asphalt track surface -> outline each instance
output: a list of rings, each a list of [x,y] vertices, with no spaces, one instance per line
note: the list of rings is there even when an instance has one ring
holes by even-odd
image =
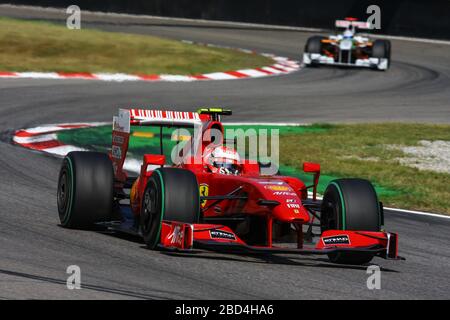
[[[448,45],[393,41],[393,64],[388,72],[331,68],[307,69],[285,76],[248,80],[215,81],[190,83],[113,83],[73,80],[0,80],[0,178],[0,298],[65,299],[299,299],[307,298],[320,299],[411,299],[418,298],[448,299],[450,291],[450,220],[386,212],[385,227],[400,234],[400,253],[407,261],[388,261],[376,258],[373,262],[380,265],[382,271],[381,290],[368,290],[366,286],[366,267],[336,266],[322,258],[292,256],[252,257],[206,253],[184,255],[150,251],[140,242],[130,238],[93,232],[68,230],[59,227],[56,206],[56,184],[60,160],[8,144],[12,130],[47,123],[87,121],[110,121],[118,107],[136,106],[169,107],[180,110],[191,110],[204,105],[227,106],[235,110],[235,121],[286,121],[301,122],[332,121],[337,122],[396,121],[450,123],[450,58]],[[109,30],[147,34],[227,45],[274,53],[298,59],[308,33],[213,25],[152,20],[139,21],[101,17],[100,22],[91,21],[88,25]],[[70,265],[81,266],[83,290],[67,290],[66,285],[66,268]],[[0,8],[1,15],[37,18],[33,12]],[[38,17],[55,18],[39,12]]]

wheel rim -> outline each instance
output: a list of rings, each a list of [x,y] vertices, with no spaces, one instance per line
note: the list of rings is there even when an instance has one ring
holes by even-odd
[[[156,188],[148,188],[144,195],[144,199],[142,217],[142,225],[144,233],[148,234],[150,232],[155,220],[158,215],[157,201],[158,197],[157,196],[157,192]]]
[[[322,231],[333,229],[337,229],[337,223],[336,218],[338,214],[337,210],[333,202],[326,198],[324,198],[323,203],[321,219],[321,227]]]
[[[61,173],[58,184],[57,197],[57,202],[58,210],[60,214],[61,220],[64,220],[64,218],[67,213],[68,204],[70,195],[70,190],[71,186],[69,182],[69,176],[66,170],[65,170]]]

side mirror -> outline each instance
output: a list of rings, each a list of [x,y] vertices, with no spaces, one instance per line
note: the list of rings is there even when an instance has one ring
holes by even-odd
[[[320,164],[316,163],[308,162],[304,162],[303,165],[303,171],[306,173],[320,173]]]
[[[145,154],[143,159],[143,163],[141,167],[141,176],[144,176],[147,171],[148,166],[151,165],[157,165],[163,167],[164,163],[165,165],[165,160],[166,160],[164,155],[149,154]]]
[[[144,165],[158,165],[163,166],[165,163],[165,156],[163,155],[149,154],[145,154],[144,157]]]
[[[316,163],[308,162],[304,162],[303,165],[303,171],[306,173],[313,173],[314,175],[314,183],[312,187],[313,187],[313,199],[315,202],[317,195],[317,188],[319,180],[320,174],[320,164]]]

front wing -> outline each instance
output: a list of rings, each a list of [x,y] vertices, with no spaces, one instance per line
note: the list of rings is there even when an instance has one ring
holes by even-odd
[[[183,250],[201,249],[221,252],[255,254],[261,253],[270,254],[287,254],[320,255],[338,252],[351,252],[369,253],[387,259],[404,259],[398,256],[398,235],[395,233],[381,232],[330,230],[323,232],[315,247],[307,248],[287,248],[271,246],[252,246],[248,245],[242,240],[229,228],[223,225],[207,224],[191,224],[172,221],[163,221],[161,229],[159,247],[172,250]]]
[[[328,56],[314,53],[303,53],[303,63],[306,65],[319,64],[332,65],[354,67],[361,67],[376,68],[379,70],[388,70],[388,58],[379,58],[357,59],[354,63],[346,62],[341,62],[337,61],[333,58]]]

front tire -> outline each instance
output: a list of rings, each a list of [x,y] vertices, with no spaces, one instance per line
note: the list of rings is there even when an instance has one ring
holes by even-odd
[[[110,220],[112,213],[114,175],[111,160],[107,154],[96,152],[70,152],[64,159],[59,174],[57,194],[57,202],[59,217],[61,225],[66,228],[83,229],[89,229],[93,228],[95,223]]]
[[[198,223],[200,218],[200,203],[198,183],[195,174],[188,170],[177,168],[159,168],[154,171],[148,181],[143,196],[141,208],[140,221],[142,234],[144,241],[150,249],[155,249],[159,242],[162,222],[164,220],[175,221],[187,223]]]
[[[380,231],[382,220],[380,206],[376,192],[373,186],[369,181],[362,179],[338,179],[331,182],[328,186],[324,194],[321,211],[321,231],[332,230],[374,231]],[[350,252],[329,253],[329,258],[332,262],[350,264],[364,264],[369,262],[373,259],[373,254]]]
[[[310,54],[321,54],[322,52],[322,40],[326,38],[322,36],[313,36],[309,38],[308,38],[307,42],[305,45],[304,52]],[[320,65],[319,64],[315,62],[311,62],[311,64],[306,65],[308,66],[313,67],[317,67]]]
[[[390,66],[391,56],[391,42],[387,40],[376,40],[373,44],[372,51],[372,57],[377,58],[386,58],[388,61],[388,67]]]
[[[313,36],[309,38],[308,38],[307,42],[305,46],[305,53],[314,53],[321,54],[322,52],[322,43],[321,41],[326,38],[322,36]]]

